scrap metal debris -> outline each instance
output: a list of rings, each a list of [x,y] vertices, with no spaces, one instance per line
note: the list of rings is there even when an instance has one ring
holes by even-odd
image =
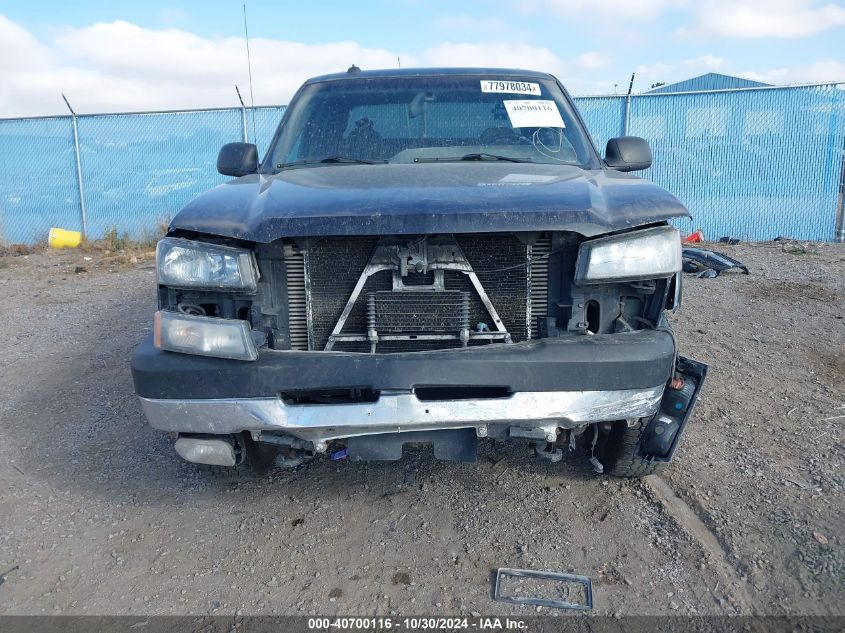
[[[589,577],[563,573],[539,571],[521,569],[499,568],[496,572],[493,598],[497,601],[523,605],[529,605],[564,609],[585,610],[592,610],[593,606],[592,587],[592,582]],[[544,580],[560,584],[558,593],[562,599],[524,596],[505,595],[502,589],[503,581],[510,578]]]
[[[5,581],[7,576],[14,571],[18,570],[20,566],[16,565],[10,569],[0,575],[0,585],[2,585]]]
[[[683,271],[689,273],[697,273],[699,277],[716,277],[722,272],[729,269],[736,268],[742,270],[745,274],[749,274],[748,267],[741,262],[722,253],[706,249],[693,247],[684,247],[682,250],[683,262]]]

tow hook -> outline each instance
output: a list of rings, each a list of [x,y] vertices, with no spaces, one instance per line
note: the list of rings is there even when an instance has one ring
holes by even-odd
[[[546,443],[544,447],[541,443],[534,443],[535,454],[539,457],[554,463],[560,462],[563,457],[563,451],[553,443]]]

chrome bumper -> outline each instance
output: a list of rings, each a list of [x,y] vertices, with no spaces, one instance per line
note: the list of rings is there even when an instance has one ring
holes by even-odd
[[[506,398],[469,400],[421,401],[412,392],[382,393],[377,402],[344,404],[306,405],[287,405],[279,398],[178,400],[141,398],[142,407],[151,426],[166,431],[184,433],[227,434],[245,431],[282,433],[319,444],[332,439],[374,434],[476,427],[479,436],[490,435],[490,426],[521,427],[552,438],[559,428],[568,429],[595,422],[646,417],[656,412],[664,390],[663,384],[649,389],[597,391],[518,392]]]

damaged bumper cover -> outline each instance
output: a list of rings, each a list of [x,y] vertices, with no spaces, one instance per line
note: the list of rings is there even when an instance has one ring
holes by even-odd
[[[478,436],[499,435],[491,426],[498,425],[510,430],[512,436],[553,441],[558,428],[567,429],[594,422],[651,416],[657,409],[665,387],[661,385],[645,389],[594,391],[520,392],[505,398],[444,401],[420,401],[414,393],[382,393],[376,402],[316,405],[287,405],[279,398],[202,400],[153,399],[141,398],[142,407],[151,425],[161,430],[184,433],[232,434],[244,431],[279,432],[318,444],[329,440],[374,434],[476,427]]]
[[[375,434],[475,427],[478,436],[507,436],[543,439],[563,429],[598,421],[647,417],[655,412],[675,365],[675,341],[670,331],[656,330],[609,335],[558,337],[520,343],[428,352],[376,355],[333,352],[265,352],[253,363],[159,351],[148,338],[137,348],[131,364],[134,384],[149,422],[154,428],[181,433],[228,434],[244,431],[288,434],[316,444],[333,439]],[[290,404],[281,397],[286,391],[342,389],[366,389],[378,395],[374,401],[324,404]],[[443,386],[456,396],[446,399],[419,399],[417,390]],[[498,387],[504,397],[475,398],[471,395],[476,387]],[[459,393],[466,386],[466,399]]]

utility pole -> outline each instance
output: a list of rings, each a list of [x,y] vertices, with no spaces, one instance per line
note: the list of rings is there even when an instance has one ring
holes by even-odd
[[[835,242],[845,242],[845,138],[843,144],[842,159],[841,163],[836,216],[835,233]]]
[[[247,120],[246,107],[238,87],[239,86],[235,85],[235,89],[239,100],[241,105],[242,132],[242,138],[244,143],[248,143],[248,135]]]
[[[75,154],[75,158],[78,186],[81,218],[82,234],[85,239],[88,236],[87,223],[87,213],[81,162],[79,138],[78,131],[77,116],[63,92],[62,97],[71,114],[73,138]]]
[[[632,89],[635,77],[635,73],[632,73],[626,97],[624,114],[623,123],[623,136],[629,136],[629,127],[630,111],[631,97]]]

